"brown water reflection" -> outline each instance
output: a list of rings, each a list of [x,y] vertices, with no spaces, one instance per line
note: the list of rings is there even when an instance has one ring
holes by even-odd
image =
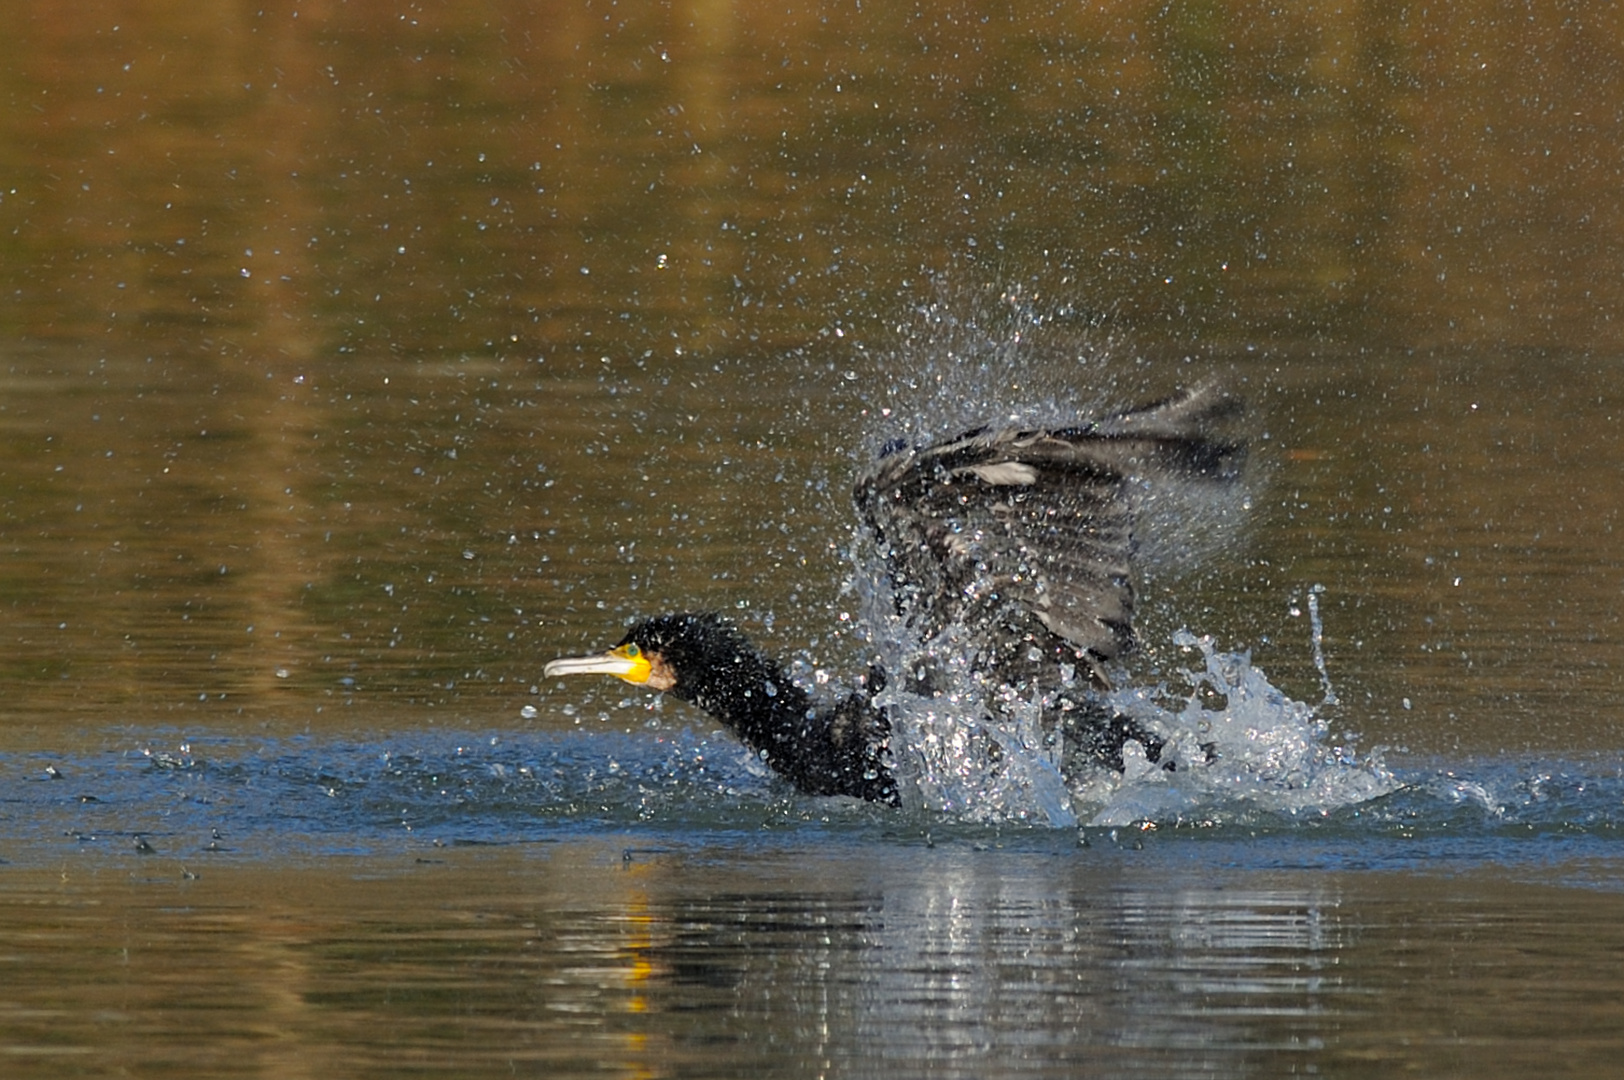
[[[4,15],[17,60],[5,74],[9,327],[29,337],[135,339],[220,357],[250,353],[296,365],[336,350],[534,355],[638,338],[669,356],[726,342],[802,343],[834,320],[884,325],[902,281],[961,262],[1008,281],[1036,280],[1151,337],[1228,344],[1302,338],[1433,346],[1616,348],[1624,66],[1616,11],[1555,9],[1511,17],[1493,4],[1454,5],[1448,11],[1131,4],[1061,11],[1035,6],[851,13],[837,7],[465,4],[408,14],[387,5],[23,5]]]
[[[1013,286],[1051,323],[1023,369],[960,376],[960,398],[1121,400],[1192,377],[1184,355],[1227,361],[1279,446],[1250,570],[1191,584],[1150,620],[1160,631],[1182,622],[1255,646],[1295,687],[1315,684],[1282,613],[1313,580],[1354,611],[1332,622],[1333,650],[1368,735],[1414,746],[1617,745],[1616,401],[1621,83],[1616,15],[1552,11],[1510,21],[1491,6],[1436,12],[1131,5],[1064,13],[1029,7],[851,14],[834,9],[469,4],[410,14],[374,4],[197,7],[8,5],[0,212],[0,323],[8,332],[1,419],[10,727],[79,710],[113,719],[262,717],[319,724],[362,691],[396,691],[390,706],[511,711],[540,654],[598,639],[630,613],[668,604],[756,604],[774,642],[849,659],[835,624],[851,449],[885,435],[876,408],[921,400],[905,386],[963,365],[912,308],[936,301],[994,342],[1012,331],[993,296]],[[1077,367],[1064,353],[1104,349],[1114,361]],[[1479,741],[1489,711],[1515,720]]]
[[[723,403],[696,389],[560,380],[514,361],[352,367],[295,378],[202,376],[184,362],[102,357],[91,371],[64,370],[36,355],[13,363],[0,422],[5,476],[8,709],[14,741],[33,723],[62,738],[61,720],[360,727],[449,721],[508,726],[534,697],[540,657],[605,640],[634,612],[741,604],[764,640],[838,666],[853,663],[854,644],[838,635],[850,513],[845,493],[854,464],[840,444],[862,444],[864,395],[882,396],[873,382],[805,395],[829,424],[777,416],[778,385],[731,386]],[[1616,644],[1624,579],[1614,542],[1624,457],[1612,369],[1594,360],[1364,358],[1357,368],[1306,376],[1271,363],[1238,364],[1233,375],[1259,406],[1258,509],[1240,547],[1194,574],[1153,577],[1144,597],[1145,671],[1183,662],[1166,644],[1181,625],[1248,647],[1277,682],[1307,699],[1317,694],[1301,603],[1312,583],[1327,587],[1328,646],[1346,725],[1419,751],[1584,750],[1620,745]]]
[[[1603,1075],[1620,1046],[1617,966],[1597,962],[1621,949],[1614,898],[1492,882],[1265,874],[1179,882],[1179,871],[1102,853],[1068,868],[1045,856],[938,850],[759,853],[623,849],[609,841],[483,854],[454,853],[413,865],[212,868],[187,881],[158,868],[30,874],[0,892],[0,933],[15,973],[1,993],[0,1034],[11,1076],[134,1074],[399,1075],[401,1071],[589,1076],[880,1074],[1233,1076],[1307,1071],[1352,1076],[1462,1071],[1481,1076]]]

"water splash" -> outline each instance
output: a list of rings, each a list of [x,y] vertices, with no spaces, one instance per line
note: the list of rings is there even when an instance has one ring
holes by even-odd
[[[892,760],[906,807],[945,813],[973,823],[1028,822],[1064,828],[1078,823],[1062,768],[1062,745],[1044,730],[1042,701],[1005,700],[998,715],[987,713],[988,688],[968,664],[973,650],[955,625],[918,649],[901,654],[888,670],[904,672],[933,686],[929,696],[892,686],[876,698],[876,704],[887,710],[892,726]]]
[[[1218,823],[1272,815],[1328,814],[1393,791],[1398,783],[1377,754],[1361,757],[1351,746],[1334,743],[1320,710],[1337,704],[1324,656],[1318,585],[1309,594],[1313,656],[1324,689],[1320,707],[1297,701],[1271,684],[1247,653],[1221,653],[1210,639],[1180,630],[1173,643],[1202,657],[1201,668],[1182,674],[1189,693],[1178,699],[1166,685],[1128,688],[1105,695],[1105,705],[1167,741],[1154,764],[1137,742],[1125,747],[1123,773],[1068,762],[1063,734],[1054,730],[1041,697],[1021,701],[1007,686],[991,685],[971,666],[977,643],[963,639],[964,628],[951,625],[927,641],[898,614],[882,558],[872,539],[859,535],[853,545],[851,590],[857,594],[871,659],[891,680],[874,702],[890,716],[893,764],[905,806],[973,823],[1021,822],[1064,828],[1081,824],[1118,825],[1137,821]]]
[[[1332,706],[1339,703],[1330,679],[1324,655],[1323,641],[1324,635],[1319,605],[1319,596],[1326,590],[1322,584],[1316,583],[1310,589],[1308,595],[1311,629],[1311,638],[1314,665],[1320,676],[1323,690],[1323,705]]]
[[[1221,653],[1210,638],[1180,630],[1173,643],[1200,656],[1201,668],[1183,674],[1190,687],[1182,701],[1170,701],[1166,686],[1125,689],[1106,695],[1106,704],[1168,741],[1154,764],[1136,741],[1124,747],[1124,771],[1096,770],[1065,776],[1063,740],[1044,727],[1042,701],[1004,701],[996,716],[984,709],[987,690],[968,669],[963,643],[951,641],[951,630],[909,657],[916,666],[928,655],[935,692],[929,698],[891,687],[877,700],[893,718],[892,754],[908,807],[975,823],[1019,822],[1063,828],[1076,825],[1119,826],[1137,822],[1218,824],[1272,817],[1324,816],[1395,791],[1401,784],[1376,753],[1361,756],[1351,745],[1335,742],[1316,707],[1293,699],[1271,684],[1246,653]]]
[[[1180,630],[1173,644],[1200,654],[1202,669],[1184,673],[1191,689],[1180,705],[1164,706],[1166,688],[1122,690],[1107,696],[1112,706],[1168,740],[1162,760],[1177,765],[1173,770],[1152,766],[1136,753],[1122,775],[1093,778],[1076,795],[1092,808],[1091,825],[1121,825],[1136,821],[1175,822],[1193,819],[1214,823],[1254,818],[1260,814],[1277,817],[1322,816],[1394,792],[1401,785],[1378,751],[1362,756],[1350,745],[1332,741],[1328,724],[1315,707],[1293,699],[1272,685],[1246,652],[1227,653],[1217,650],[1211,638]],[[1334,701],[1327,681],[1327,702]]]

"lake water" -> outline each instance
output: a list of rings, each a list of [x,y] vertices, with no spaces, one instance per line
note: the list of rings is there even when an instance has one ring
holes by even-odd
[[[0,1065],[3,1075],[1164,1076],[1613,1075],[1624,1040],[1624,563],[1616,536],[1624,507],[1624,26],[1613,11],[1136,5],[897,9],[581,3],[5,6],[0,155]],[[1032,806],[896,810],[795,796],[701,715],[612,682],[543,683],[545,660],[614,643],[634,617],[684,608],[724,609],[810,681],[851,677],[870,649],[853,589],[851,480],[886,440],[1111,408],[1214,378],[1247,399],[1253,456],[1242,513],[1178,515],[1147,536],[1133,686],[1223,729],[1239,772],[1132,777],[1062,821]]]

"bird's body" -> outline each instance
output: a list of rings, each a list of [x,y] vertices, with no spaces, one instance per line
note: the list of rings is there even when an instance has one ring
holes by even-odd
[[[1245,446],[1217,434],[1239,403],[1210,387],[1096,421],[1051,429],[981,429],[927,447],[893,450],[859,480],[853,493],[864,526],[882,557],[890,601],[912,640],[929,643],[947,631],[971,651],[963,666],[985,691],[985,711],[994,716],[1015,703],[1040,702],[1046,730],[1064,742],[1068,772],[1091,764],[1122,769],[1122,746],[1137,739],[1154,762],[1162,740],[1101,704],[1100,692],[1111,687],[1107,668],[1133,647],[1133,525],[1158,482],[1173,480],[1226,484],[1237,477]],[[892,804],[901,801],[889,746],[891,725],[887,710],[875,703],[889,677],[907,692],[927,699],[940,691],[935,657],[909,656],[896,672],[872,671],[863,689],[829,706],[820,706],[723,617],[680,613],[640,622],[607,655],[553,660],[545,674],[606,673],[671,693],[722,720],[772,768],[810,795],[846,795]]]

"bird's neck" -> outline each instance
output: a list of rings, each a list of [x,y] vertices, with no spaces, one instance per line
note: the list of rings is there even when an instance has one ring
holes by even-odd
[[[712,667],[691,684],[679,685],[674,692],[723,722],[771,768],[793,782],[803,792],[816,795],[849,795],[871,801],[897,802],[896,790],[886,761],[888,726],[882,714],[872,708],[865,697],[855,695],[832,710],[819,710],[810,695],[790,680],[775,661],[752,649],[739,651],[728,663]]]

